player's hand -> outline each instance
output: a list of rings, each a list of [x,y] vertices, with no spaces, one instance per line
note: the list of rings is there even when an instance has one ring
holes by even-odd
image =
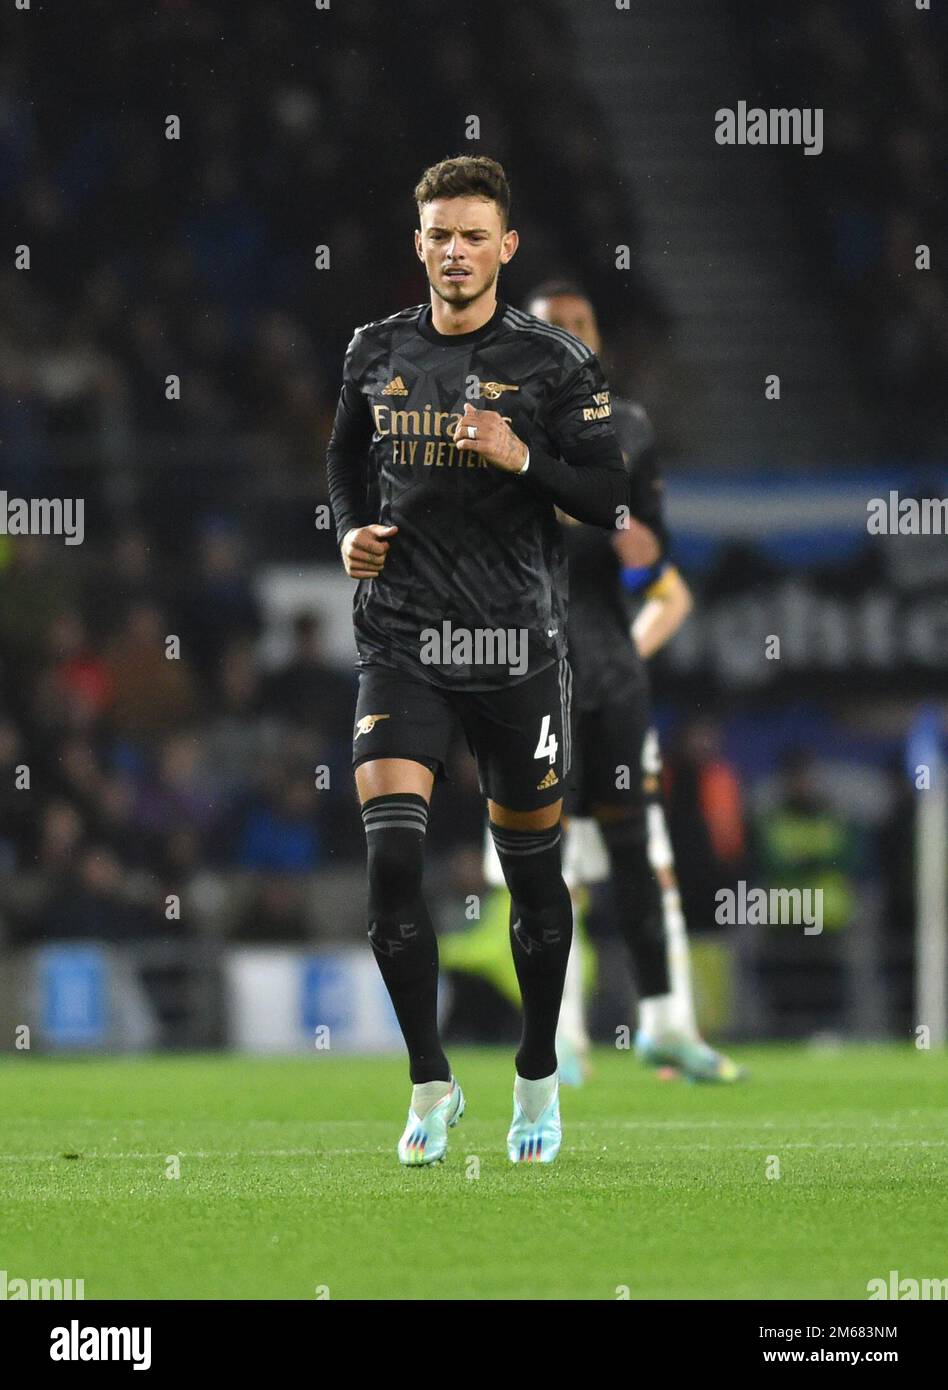
[[[630,516],[625,518],[612,536],[612,544],[624,566],[637,568],[654,565],[661,556],[661,546],[654,532],[647,526],[634,517]]]
[[[492,465],[504,471],[515,473],[521,470],[527,458],[527,446],[514,432],[498,412],[490,410],[477,410],[469,403],[465,403],[463,414],[454,430],[453,439],[459,450],[476,452]],[[469,429],[475,430],[475,438],[470,438]]]
[[[363,527],[350,529],[345,535],[340,548],[347,576],[357,579],[372,579],[378,576],[384,565],[390,542],[385,538],[396,535],[399,527],[374,523]]]

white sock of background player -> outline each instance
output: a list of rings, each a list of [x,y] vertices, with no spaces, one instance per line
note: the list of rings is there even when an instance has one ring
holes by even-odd
[[[668,1034],[684,1035],[693,1041],[700,1040],[695,1017],[689,951],[685,923],[677,888],[672,887],[664,890],[662,895],[671,990],[668,994],[639,1000],[639,1027],[650,1039],[657,1040]]]
[[[566,975],[556,1037],[564,1039],[581,1053],[589,1049],[589,1040],[586,1028],[582,982],[581,952],[577,926],[581,905],[581,890],[571,889],[574,928]]]
[[[682,1034],[694,1041],[699,1040],[695,1014],[687,930],[677,887],[668,883],[668,875],[674,871],[674,859],[662,808],[652,803],[647,808],[649,859],[660,883],[666,880],[662,890],[663,916],[670,985],[669,994],[639,1000],[639,1027],[650,1039],[657,1040],[669,1033]]]

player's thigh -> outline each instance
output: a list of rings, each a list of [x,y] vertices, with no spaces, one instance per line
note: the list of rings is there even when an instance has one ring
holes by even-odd
[[[564,795],[563,818],[564,829],[568,827],[571,818],[584,819],[591,817],[587,796],[589,750],[595,748],[598,740],[598,710],[588,710],[574,706],[571,717],[571,764]]]
[[[563,836],[562,863],[564,880],[571,891],[609,879],[610,869],[609,860],[598,825],[589,806],[590,795],[595,799],[600,793],[594,779],[589,776],[590,754],[596,755],[601,735],[600,725],[601,711],[598,707],[574,707],[572,724],[573,734],[572,761],[564,803],[562,820]]]
[[[414,760],[398,758],[377,758],[360,763],[355,770],[356,787],[361,805],[373,797],[392,794],[413,793],[423,796],[429,803],[436,774],[427,766]]]
[[[505,828],[531,830],[546,829],[556,825],[560,818],[563,803],[562,799],[533,811],[518,811],[500,805],[488,797],[487,803],[490,820],[495,824]]]
[[[509,828],[540,829],[558,823],[569,768],[571,741],[570,714],[571,673],[565,659],[544,669],[529,680],[493,691],[472,693],[458,702],[458,712],[477,767],[480,788],[486,799],[492,820]]]
[[[410,792],[415,792],[429,800],[435,779],[443,776],[455,719],[445,693],[437,688],[403,673],[379,666],[370,666],[361,671],[354,724],[352,760],[358,793],[362,802],[374,796]]]
[[[644,820],[650,788],[658,785],[657,775],[649,772],[654,735],[649,722],[650,713],[647,693],[642,687],[631,686],[624,697],[603,705],[590,720],[582,751],[583,784],[577,790],[587,814],[592,815],[602,826],[630,819]]]

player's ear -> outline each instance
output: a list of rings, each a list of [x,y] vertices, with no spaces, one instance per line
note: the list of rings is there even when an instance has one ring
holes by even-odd
[[[415,229],[414,236],[414,241],[417,257],[424,262],[424,257],[422,245],[422,238],[420,229]]]
[[[504,234],[502,238],[500,260],[502,264],[507,264],[513,257],[519,245],[519,233],[514,229],[510,229]]]

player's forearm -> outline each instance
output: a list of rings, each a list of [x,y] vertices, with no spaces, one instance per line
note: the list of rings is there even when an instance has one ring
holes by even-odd
[[[655,597],[649,598],[635,619],[630,629],[631,635],[642,658],[647,660],[673,637],[680,628],[693,608],[693,600],[689,587],[671,566],[655,587],[660,591]]]
[[[650,600],[641,609],[631,626],[630,633],[640,656],[645,660],[653,656],[670,637],[680,624],[671,622],[667,604],[660,600]]]
[[[367,513],[367,462],[373,427],[365,399],[351,380],[344,380],[336,409],[332,431],[327,450],[326,463],[329,494],[339,546],[348,530],[379,520]]]
[[[522,483],[542,495],[578,521],[607,528],[615,527],[629,505],[629,478],[621,459],[618,465],[592,462],[576,465],[554,458],[531,446],[529,466]]]
[[[345,535],[349,530],[366,525],[375,518],[368,516],[366,497],[365,462],[363,456],[347,453],[331,446],[327,454],[327,469],[330,503],[336,528],[337,544],[341,545]]]

